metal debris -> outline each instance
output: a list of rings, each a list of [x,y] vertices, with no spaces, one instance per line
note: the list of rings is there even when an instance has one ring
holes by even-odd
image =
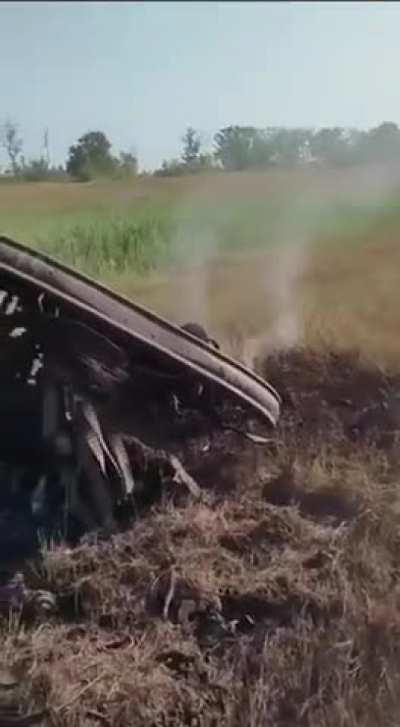
[[[4,237],[0,237],[0,379],[2,383],[2,408],[0,414],[0,512],[16,509],[29,514],[38,527],[61,518],[64,535],[68,535],[71,517],[83,532],[100,529],[111,532],[116,528],[116,509],[121,502],[137,497],[150,461],[157,472],[160,485],[168,478],[185,486],[194,498],[200,495],[199,487],[174,453],[165,449],[165,432],[174,421],[182,417],[188,406],[211,416],[215,402],[227,401],[268,425],[275,425],[279,416],[280,399],[276,391],[261,378],[221,352],[217,343],[197,324],[188,324],[180,328],[95,282],[42,254]],[[264,436],[246,432],[244,436],[256,443],[267,442]],[[19,598],[16,585],[8,592],[10,598]]]

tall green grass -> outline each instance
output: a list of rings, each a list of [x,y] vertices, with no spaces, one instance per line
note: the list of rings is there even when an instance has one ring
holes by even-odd
[[[93,275],[100,277],[119,274],[130,271],[138,275],[146,274],[159,267],[165,266],[170,261],[172,230],[168,220],[150,217],[142,220],[118,219],[99,222],[95,220],[85,223],[76,223],[50,238],[37,239],[38,246],[51,255],[66,262],[74,267]]]
[[[372,227],[391,226],[398,231],[400,224],[400,207],[395,197],[375,205],[327,204],[322,205],[312,201],[299,205],[284,198],[272,201],[248,200],[235,204],[226,201],[181,205],[144,201],[142,205],[131,208],[108,209],[107,205],[84,212],[70,210],[56,215],[51,213],[3,216],[0,222],[2,232],[40,249],[70,265],[98,278],[114,278],[123,274],[142,276],[181,263],[189,263],[224,253],[232,253],[284,244],[336,242],[350,244],[361,242]]]

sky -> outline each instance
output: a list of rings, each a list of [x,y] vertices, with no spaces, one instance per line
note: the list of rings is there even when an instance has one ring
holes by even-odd
[[[259,126],[326,126],[337,125],[367,128],[388,120],[400,123],[399,71],[400,67],[400,3],[331,2],[70,2],[0,2],[0,123],[9,118],[19,125],[26,159],[41,154],[44,128],[48,127],[52,163],[65,163],[69,146],[90,129],[104,131],[112,143],[114,152],[135,150],[141,169],[154,169],[164,159],[180,155],[182,133],[190,125],[199,130],[206,146],[211,146],[213,135],[218,129],[231,124]],[[0,165],[4,166],[7,158],[0,149]]]

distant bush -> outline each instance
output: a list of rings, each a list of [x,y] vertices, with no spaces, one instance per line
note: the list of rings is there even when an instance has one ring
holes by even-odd
[[[111,176],[112,179],[119,180],[128,180],[138,175],[138,160],[132,153],[128,152],[121,152],[118,160],[116,160],[116,164]]]
[[[212,154],[201,154],[198,158],[194,159],[189,162],[182,161],[178,159],[164,160],[160,168],[154,171],[154,176],[163,177],[181,176],[191,174],[196,174],[214,171],[218,171],[218,167],[215,163]]]
[[[163,160],[161,167],[154,172],[154,176],[162,177],[175,176],[182,176],[185,172],[185,166],[183,162],[179,161],[179,159],[173,159],[169,160]]]
[[[21,180],[29,182],[52,181],[68,181],[68,175],[62,166],[56,167],[49,167],[47,160],[42,157],[41,158],[29,160],[27,163],[24,159],[19,171],[18,175]]]
[[[53,166],[49,166],[44,158],[33,159],[26,162],[23,157],[20,163],[14,172],[7,170],[2,174],[0,174],[0,183],[5,183],[38,182],[52,181],[65,182],[71,179],[61,165],[57,167]]]

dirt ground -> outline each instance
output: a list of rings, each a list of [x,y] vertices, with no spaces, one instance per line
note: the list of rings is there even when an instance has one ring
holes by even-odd
[[[63,545],[43,548],[41,557],[23,566],[28,586],[51,591],[58,601],[55,613],[5,612],[1,625],[3,646],[0,658],[0,726],[38,724],[62,727],[98,725],[133,726],[251,726],[394,725],[398,723],[400,674],[398,639],[400,635],[398,445],[400,376],[386,374],[382,368],[366,364],[356,352],[322,353],[300,348],[272,355],[258,362],[258,368],[283,396],[282,420],[265,445],[254,445],[240,435],[201,425],[189,431],[182,454],[186,466],[202,488],[201,501],[173,488],[144,505],[131,526],[106,541],[87,538],[74,549]]]

